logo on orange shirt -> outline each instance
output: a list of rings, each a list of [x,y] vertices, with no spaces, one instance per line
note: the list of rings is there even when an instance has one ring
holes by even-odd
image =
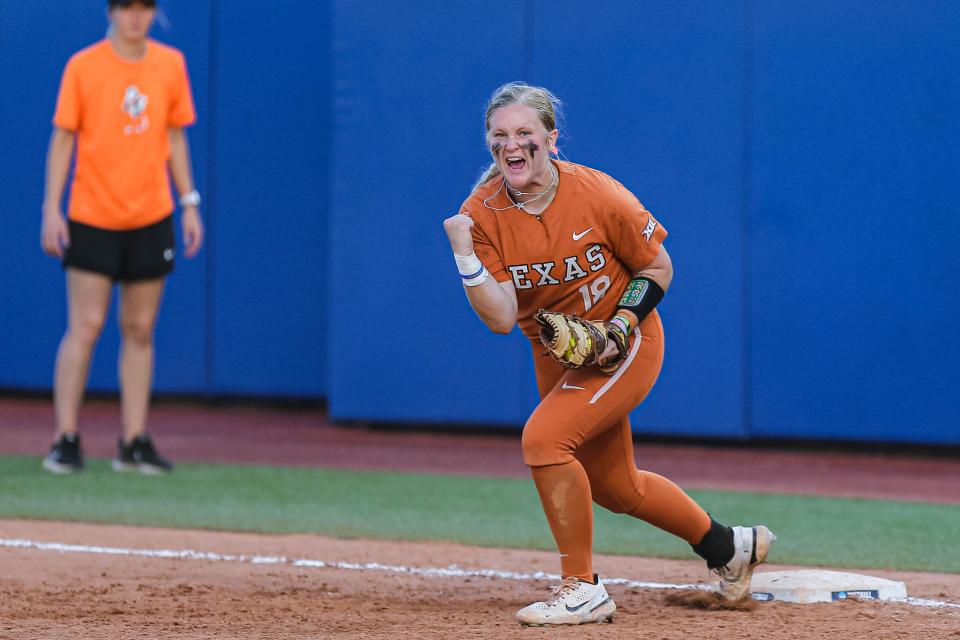
[[[142,134],[149,128],[149,119],[145,112],[148,102],[148,96],[142,94],[136,85],[130,85],[125,91],[122,107],[123,111],[129,115],[131,119],[131,123],[124,126],[124,131],[125,135]]]
[[[651,216],[648,221],[647,225],[641,233],[641,235],[645,237],[648,242],[650,241],[655,230],[658,224]]]

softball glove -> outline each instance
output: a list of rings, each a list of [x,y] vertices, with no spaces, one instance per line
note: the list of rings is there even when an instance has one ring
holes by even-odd
[[[597,360],[606,348],[608,338],[604,323],[586,320],[576,316],[541,309],[533,316],[540,326],[540,339],[550,355],[565,368],[577,369],[597,364]]]

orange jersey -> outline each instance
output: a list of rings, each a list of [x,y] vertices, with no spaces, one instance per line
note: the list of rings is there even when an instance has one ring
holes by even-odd
[[[577,315],[592,320],[607,320],[614,315],[619,299],[634,273],[654,260],[667,233],[663,227],[622,184],[602,172],[572,163],[558,161],[559,183],[554,199],[540,217],[514,208],[497,211],[511,205],[499,175],[481,186],[462,204],[461,210],[474,219],[473,238],[476,255],[498,282],[513,281],[518,301],[518,322],[522,331],[535,345],[539,345],[539,326],[531,317],[540,308]]]
[[[196,117],[184,57],[177,49],[149,40],[144,58],[133,63],[117,55],[107,39],[76,53],[68,62],[62,78],[53,125],[76,133],[77,157],[69,205],[69,216],[72,220],[100,228],[120,230],[145,227],[169,215],[173,209],[167,166],[170,154],[169,129],[184,127],[193,123]]]

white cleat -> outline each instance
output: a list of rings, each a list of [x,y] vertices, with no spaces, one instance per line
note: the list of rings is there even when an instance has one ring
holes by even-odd
[[[752,574],[755,567],[766,560],[770,547],[776,536],[764,525],[753,527],[732,527],[735,551],[732,559],[725,565],[713,570],[720,578],[718,593],[725,599],[731,601],[738,601],[749,594]]]
[[[518,611],[516,616],[521,625],[530,626],[559,625],[572,625],[609,622],[612,618],[617,607],[599,580],[595,576],[596,584],[581,581],[573,577],[568,577],[559,585],[552,588],[552,598],[545,602],[536,602]]]

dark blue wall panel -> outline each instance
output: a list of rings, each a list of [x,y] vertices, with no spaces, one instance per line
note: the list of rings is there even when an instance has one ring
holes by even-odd
[[[491,89],[520,75],[522,63],[523,18],[492,21],[481,16],[517,16],[519,3],[508,0],[487,3],[480,12],[472,3],[418,2],[417,11],[385,10],[383,4],[335,1],[335,70],[332,204],[329,251],[329,322],[336,330],[331,345],[329,400],[333,417],[426,421],[523,423],[534,391],[529,354],[520,335],[505,337],[491,335],[469,309],[442,226],[443,219],[456,212],[488,158],[483,142],[483,107]]]
[[[103,14],[82,1],[64,2],[61,8],[41,20],[32,4],[10,0],[0,0],[0,217],[3,221],[4,233],[0,234],[0,265],[4,274],[0,288],[0,385],[45,388],[51,385],[54,359],[59,339],[65,327],[65,298],[62,271],[54,260],[45,258],[40,250],[39,239],[43,190],[43,169],[60,75],[70,53],[103,36],[104,28]]]
[[[955,72],[960,58],[960,8],[945,0],[852,2],[761,3],[498,0],[479,11],[474,3],[359,3],[342,0],[312,4],[166,0],[154,35],[187,54],[201,122],[190,131],[196,180],[204,196],[210,243],[198,260],[178,260],[158,326],[157,390],[201,393],[328,398],[334,418],[520,425],[536,403],[529,348],[520,335],[489,334],[467,305],[440,222],[457,209],[488,157],[483,144],[482,108],[493,87],[520,78],[553,88],[567,103],[561,146],[569,159],[607,171],[625,183],[667,226],[676,279],[661,308],[668,339],[664,371],[648,402],[632,416],[638,430],[648,433],[735,437],[793,437],[960,443],[960,403],[950,385],[960,377],[960,348],[954,337],[960,302],[949,283],[958,269],[960,94]],[[43,257],[38,246],[44,158],[59,76],[70,53],[104,36],[102,5],[65,0],[49,13],[29,3],[0,0],[0,257],[0,387],[48,388],[65,314],[63,274],[55,261]],[[117,330],[111,322],[93,363],[92,388],[115,389]]]
[[[328,156],[330,149],[330,17],[327,3],[278,2],[266,3],[249,0],[218,4],[215,61],[217,72],[211,79],[216,92],[211,159],[216,172],[213,198],[216,217],[211,232],[211,341],[212,392],[218,393],[249,393],[280,396],[316,397],[324,395],[328,342],[326,313]]]
[[[204,329],[208,320],[209,310],[206,303],[208,283],[208,247],[191,261],[182,256],[178,211],[178,258],[175,272],[169,279],[156,333],[156,390],[160,392],[196,392],[205,388],[207,381],[207,366],[208,334]],[[188,129],[194,177],[198,190],[208,195],[208,133],[212,115],[209,108],[210,14],[210,0],[163,0],[161,17],[153,31],[157,38],[182,50],[186,56],[198,118],[197,123]],[[201,204],[201,212],[208,224],[214,212]],[[109,360],[110,376],[115,378],[115,362],[111,353]]]
[[[0,0],[0,215],[6,223],[6,231],[0,238],[4,277],[0,336],[0,386],[50,388],[56,349],[66,325],[65,288],[63,274],[56,260],[44,257],[39,247],[40,211],[43,194],[44,163],[60,76],[67,59],[76,51],[104,37],[107,24],[102,6],[79,0],[58,3],[56,11],[38,11],[34,4]],[[170,279],[157,331],[156,387],[161,391],[190,391],[203,388],[205,349],[205,266],[202,258],[191,263],[179,258],[176,274]],[[206,139],[204,128],[206,101],[208,3],[191,0],[164,1],[164,15],[154,28],[154,36],[183,50],[188,60],[201,124],[190,130],[198,184],[204,188]],[[113,314],[93,359],[90,389],[107,390],[116,389],[118,336]]]
[[[571,160],[609,172],[630,188],[671,233],[665,244],[674,263],[675,281],[660,308],[666,339],[664,370],[648,400],[631,416],[635,429],[653,433],[745,436],[743,408],[743,327],[741,275],[745,17],[743,3],[691,2],[536,2],[532,81],[553,89],[566,102],[567,124],[560,137],[562,150]]]
[[[740,269],[743,91],[743,13],[707,3],[684,9],[627,2],[607,3],[595,11],[575,2],[514,4],[492,39],[488,30],[469,27],[476,18],[471,8],[442,8],[435,18],[448,27],[420,38],[419,18],[403,18],[346,2],[337,5],[337,77],[332,254],[333,323],[350,322],[372,301],[406,311],[391,331],[438,344],[414,346],[406,341],[370,343],[344,341],[333,344],[331,406],[335,417],[522,423],[535,404],[529,350],[518,335],[507,341],[487,333],[463,299],[439,220],[453,212],[480,166],[489,161],[481,140],[484,99],[500,83],[518,78],[547,85],[566,100],[570,118],[562,137],[565,153],[573,160],[607,170],[631,187],[676,235],[669,243],[677,263],[678,285],[664,306],[669,353],[663,379],[647,406],[634,417],[645,431],[743,435]],[[371,121],[382,127],[393,154],[380,154],[382,144],[368,133]],[[569,42],[590,42],[572,55]],[[410,360],[411,347],[423,354],[423,360]],[[440,340],[455,325],[454,340]],[[437,56],[436,51],[456,51],[456,56]],[[378,185],[381,174],[394,179]]]
[[[755,435],[960,443],[960,398],[954,388],[960,377],[960,341],[956,340],[960,303],[953,281],[960,267],[958,202],[960,198],[960,83],[956,82],[960,53],[960,11],[956,2],[879,2],[870,4],[827,1],[802,3],[758,3],[754,132],[751,284],[753,339],[753,431]]]

